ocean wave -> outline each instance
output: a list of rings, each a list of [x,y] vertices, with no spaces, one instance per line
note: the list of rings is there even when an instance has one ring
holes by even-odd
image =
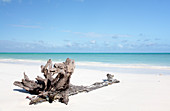
[[[100,67],[115,68],[131,68],[146,69],[157,69],[166,70],[170,70],[170,66],[155,65],[145,64],[113,64],[109,63],[95,62],[78,62],[80,61],[76,62],[76,66],[93,67]],[[9,63],[22,64],[26,63],[27,64],[44,64],[47,62],[44,60],[36,60],[20,59],[0,59],[0,63]],[[64,61],[53,61],[53,63],[57,63],[62,62]]]
[[[112,64],[108,63],[94,62],[77,62],[76,64],[80,66],[89,66],[102,67],[117,68],[133,68],[148,69],[159,69],[170,70],[170,66],[159,66],[155,65],[143,64]]]

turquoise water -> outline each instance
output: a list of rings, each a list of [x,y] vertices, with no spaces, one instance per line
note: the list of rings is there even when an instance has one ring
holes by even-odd
[[[159,65],[163,65],[170,66],[170,53],[0,53],[0,59],[20,59],[37,60],[48,60],[49,58],[53,60],[54,61],[65,61],[66,58],[70,58],[76,60],[74,61],[83,62],[100,62],[104,63],[121,64],[142,64]]]

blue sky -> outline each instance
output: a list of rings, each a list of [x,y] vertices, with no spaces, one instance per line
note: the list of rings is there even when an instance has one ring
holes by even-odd
[[[0,0],[0,52],[114,52],[170,52],[170,0]]]

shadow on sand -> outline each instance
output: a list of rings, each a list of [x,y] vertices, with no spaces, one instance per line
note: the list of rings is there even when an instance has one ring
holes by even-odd
[[[24,89],[13,89],[13,91],[18,91],[18,92],[30,94],[29,92]]]

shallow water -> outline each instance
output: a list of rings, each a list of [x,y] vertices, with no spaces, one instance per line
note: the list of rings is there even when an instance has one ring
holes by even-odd
[[[67,58],[75,59],[76,63],[76,68],[88,69],[104,71],[110,72],[121,73],[125,73],[144,74],[170,74],[170,54],[168,53],[142,53],[144,54],[138,53],[107,53],[59,53],[0,53],[0,63],[10,63],[15,64],[32,65],[36,65],[41,66],[39,65],[45,64],[48,59],[51,58],[53,62],[63,62]]]
[[[116,64],[145,64],[163,66],[170,66],[170,53],[0,53],[0,59],[20,59],[37,60],[45,60],[51,59],[54,61],[65,61],[66,58],[70,58],[75,60],[77,62],[98,62]]]

